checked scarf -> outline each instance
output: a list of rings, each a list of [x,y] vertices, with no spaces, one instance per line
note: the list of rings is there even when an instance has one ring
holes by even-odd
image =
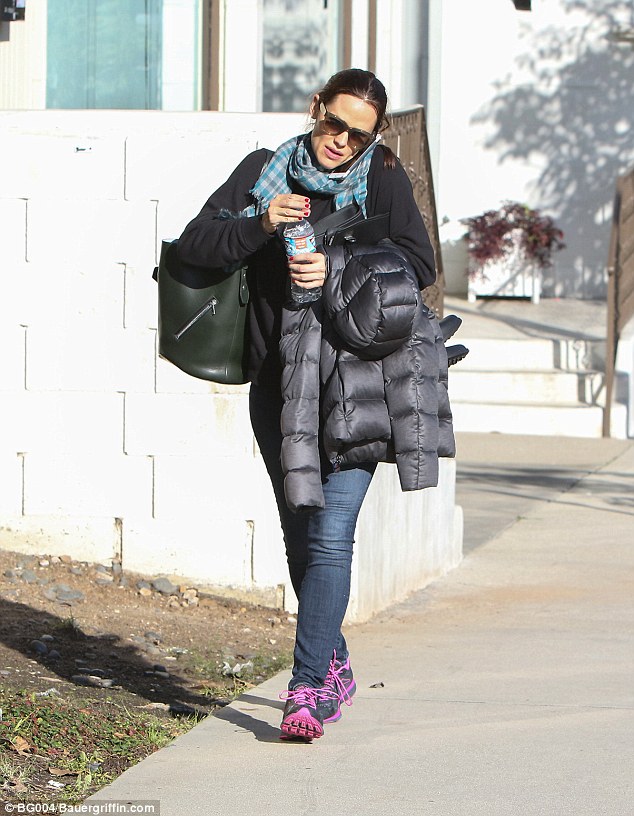
[[[244,209],[242,214],[246,216],[260,215],[266,210],[270,202],[276,195],[291,192],[290,180],[296,180],[306,191],[333,194],[336,210],[356,201],[366,216],[365,201],[367,197],[367,176],[376,141],[367,148],[359,159],[346,173],[326,172],[316,167],[310,144],[310,133],[304,135],[296,136],[280,145],[251,191],[256,203]]]

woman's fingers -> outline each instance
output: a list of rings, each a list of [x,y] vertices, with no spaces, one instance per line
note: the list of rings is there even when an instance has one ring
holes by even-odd
[[[297,222],[310,215],[310,199],[296,194],[279,194],[272,199],[266,212],[263,217],[265,228],[267,231],[272,232],[281,224]]]
[[[304,253],[295,255],[289,262],[289,272],[292,281],[306,288],[312,288],[322,285],[326,276],[326,267],[324,254],[318,253]]]

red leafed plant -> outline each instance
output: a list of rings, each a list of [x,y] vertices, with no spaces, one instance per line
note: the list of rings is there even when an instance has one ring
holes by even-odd
[[[498,210],[489,210],[478,216],[460,219],[467,228],[466,237],[470,259],[474,262],[470,265],[470,272],[477,274],[478,268],[492,261],[500,260],[517,248],[517,240],[521,252],[527,260],[535,263],[542,269],[552,266],[552,254],[565,247],[562,231],[556,227],[551,217],[542,215],[539,211],[517,202],[505,201]]]

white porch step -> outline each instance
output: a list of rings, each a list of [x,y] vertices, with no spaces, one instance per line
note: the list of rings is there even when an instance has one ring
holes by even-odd
[[[604,377],[603,373],[594,371],[569,371],[553,369],[545,370],[476,370],[462,369],[462,362],[450,368],[449,375],[449,393],[452,404],[459,402],[504,404],[508,402],[530,404],[574,404],[578,402],[587,405],[603,404],[604,398],[603,382]]]
[[[521,339],[469,337],[459,331],[447,344],[460,343],[469,348],[470,352],[467,358],[459,364],[462,369],[485,371],[500,370],[506,371],[513,370],[543,371],[548,369],[589,370],[602,367],[605,343],[585,339],[565,338],[531,338]]]
[[[594,406],[575,404],[554,406],[546,404],[487,404],[452,401],[454,428],[459,431],[568,436],[589,437],[600,437],[602,433],[603,411],[600,406]]]

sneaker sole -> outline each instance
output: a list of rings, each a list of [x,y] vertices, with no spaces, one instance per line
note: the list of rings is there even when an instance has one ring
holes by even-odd
[[[310,740],[320,738],[324,733],[322,724],[307,712],[303,716],[301,711],[287,717],[282,723],[280,727],[283,735],[292,738],[300,738]]]

